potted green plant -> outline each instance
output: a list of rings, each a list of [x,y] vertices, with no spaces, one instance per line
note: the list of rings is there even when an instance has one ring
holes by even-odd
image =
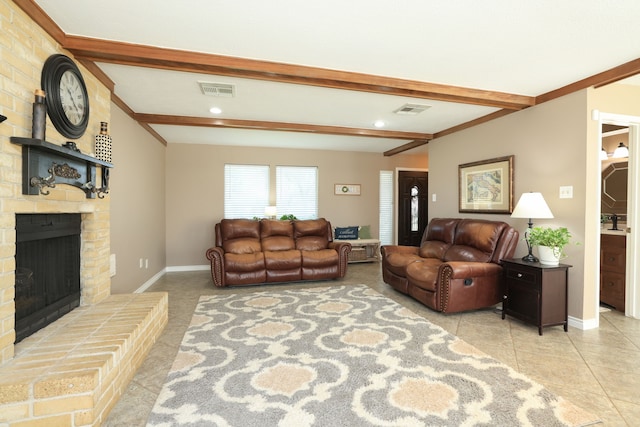
[[[570,243],[571,234],[566,227],[560,227],[556,228],[548,227],[533,227],[528,235],[528,241],[531,246],[538,246],[538,252],[541,264],[554,265],[559,264],[560,259],[566,256],[563,251],[564,247]]]

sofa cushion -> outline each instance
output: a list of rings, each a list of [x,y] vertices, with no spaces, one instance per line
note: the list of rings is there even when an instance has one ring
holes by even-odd
[[[296,249],[307,251],[312,251],[326,249],[329,243],[328,227],[327,220],[320,218],[322,219],[310,220],[299,220],[294,222],[294,236],[296,244]]]
[[[424,258],[434,258],[443,259],[447,250],[453,243],[458,219],[444,218],[434,218],[429,223],[423,237],[419,252],[420,256]]]
[[[245,219],[223,219],[220,223],[220,229],[222,244],[225,253],[242,254],[247,254],[261,252],[260,231],[260,224],[258,221]]]
[[[225,268],[227,272],[243,272],[243,273],[260,271],[264,273],[265,267],[263,252],[247,253],[238,254],[229,252],[224,254]]]
[[[265,265],[268,270],[285,270],[298,269],[302,266],[302,261],[301,251],[293,249],[295,250],[292,250],[265,251],[264,254]]]
[[[451,244],[454,242],[456,227],[460,219],[452,218],[434,218],[429,223],[425,231],[422,241],[439,241]]]
[[[419,251],[419,257],[426,258],[432,258],[443,259],[446,252],[452,244],[439,241],[428,241],[421,244]]]
[[[411,263],[418,261],[422,261],[423,259],[420,255],[416,254],[398,253],[391,253],[385,257],[386,263],[386,268],[393,273],[401,277],[406,277],[406,266]]]
[[[337,251],[330,249],[323,249],[319,250],[306,251],[306,250],[301,251],[302,257],[302,263],[303,267],[308,268],[320,268],[333,266],[338,264],[339,259]]]
[[[439,267],[443,262],[442,260],[434,258],[429,258],[422,261],[413,262],[406,267],[406,276],[413,285],[423,289],[435,292],[437,287]]]
[[[293,238],[294,232],[292,221],[283,221],[262,219],[261,221],[261,238],[262,250],[267,251],[286,251],[295,249],[295,242]]]
[[[453,245],[445,253],[444,260],[449,261],[465,261],[490,262],[500,237],[507,224],[502,222],[489,221],[476,219],[472,220],[465,219],[459,221],[456,231]]]

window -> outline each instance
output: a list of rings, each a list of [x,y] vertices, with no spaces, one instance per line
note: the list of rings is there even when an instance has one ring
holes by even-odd
[[[380,171],[379,186],[379,221],[380,227],[379,236],[381,245],[388,245],[393,244],[393,171]]]
[[[414,185],[411,189],[411,232],[417,232],[419,227],[419,189],[417,185]]]
[[[259,165],[243,165],[225,164],[224,187],[224,218],[243,218],[264,217],[265,207],[269,205],[269,166]]]
[[[318,211],[317,195],[318,191],[318,172],[317,167],[276,166],[276,202],[278,217],[291,214],[300,219],[317,219]]]

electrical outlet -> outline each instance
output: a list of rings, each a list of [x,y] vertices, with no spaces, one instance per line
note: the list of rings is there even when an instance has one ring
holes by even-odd
[[[114,254],[110,254],[110,276],[112,277],[116,275],[116,255]]]
[[[559,189],[559,198],[564,199],[569,199],[573,198],[573,186],[561,186]]]

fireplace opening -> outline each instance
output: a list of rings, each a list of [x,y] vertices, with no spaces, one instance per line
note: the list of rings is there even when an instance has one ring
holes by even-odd
[[[16,343],[60,318],[78,306],[80,302],[80,252],[81,214],[17,214],[16,219],[16,261],[15,284],[15,321]]]

